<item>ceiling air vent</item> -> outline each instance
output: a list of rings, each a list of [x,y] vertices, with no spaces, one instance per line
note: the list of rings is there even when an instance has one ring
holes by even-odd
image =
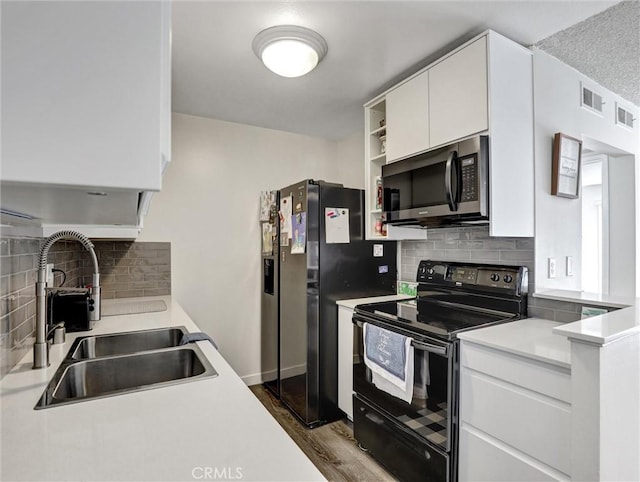
[[[635,119],[634,119],[633,115],[630,111],[616,103],[616,124],[619,125],[628,127],[633,129],[633,123]]]
[[[589,110],[597,113],[602,114],[604,102],[602,96],[591,89],[581,84],[582,93],[581,98],[581,106]]]

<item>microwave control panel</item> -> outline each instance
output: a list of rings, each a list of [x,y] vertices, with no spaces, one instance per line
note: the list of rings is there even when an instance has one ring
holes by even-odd
[[[459,158],[461,169],[461,179],[462,185],[461,202],[474,201],[478,199],[477,178],[477,154]]]

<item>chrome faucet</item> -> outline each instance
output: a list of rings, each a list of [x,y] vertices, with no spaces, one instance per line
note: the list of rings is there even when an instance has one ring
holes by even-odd
[[[40,251],[36,289],[36,340],[34,344],[34,358],[33,369],[44,368],[49,366],[46,321],[47,290],[52,288],[47,286],[46,271],[49,250],[54,243],[60,240],[78,240],[90,254],[92,258],[94,269],[91,288],[89,290],[90,320],[95,321],[100,320],[100,291],[98,263],[93,244],[86,236],[76,231],[67,230],[55,233],[46,239]]]

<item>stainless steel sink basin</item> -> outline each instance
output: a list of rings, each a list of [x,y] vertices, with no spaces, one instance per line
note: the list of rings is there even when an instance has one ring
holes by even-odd
[[[185,327],[172,327],[166,328],[137,331],[105,335],[90,336],[77,339],[70,351],[72,359],[88,359],[109,356],[120,355],[178,346],[182,337],[187,331]]]
[[[195,343],[178,347],[176,342],[167,347],[150,349],[182,337],[182,328],[177,328],[145,331],[148,336],[139,337],[143,332],[132,332],[106,336],[86,337],[76,341],[50,381],[34,409],[40,409],[172,385],[218,376],[202,351]],[[87,349],[89,354],[84,358],[74,358],[77,352]],[[115,354],[126,350],[135,350],[139,351],[135,353]],[[86,340],[93,340],[86,346],[90,348],[82,348]],[[123,346],[116,345],[116,340],[123,340]],[[146,351],[140,351],[141,347],[146,347]]]

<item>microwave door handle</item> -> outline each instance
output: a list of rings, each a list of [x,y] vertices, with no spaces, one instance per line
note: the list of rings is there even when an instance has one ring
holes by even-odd
[[[457,159],[457,151],[454,150],[450,152],[449,156],[446,162],[445,173],[445,190],[447,198],[448,203],[451,211],[457,211],[457,194],[458,186],[456,186],[456,191],[455,195],[453,191],[452,180],[452,171],[454,168],[454,163]],[[458,183],[458,174],[456,168],[456,183]]]

